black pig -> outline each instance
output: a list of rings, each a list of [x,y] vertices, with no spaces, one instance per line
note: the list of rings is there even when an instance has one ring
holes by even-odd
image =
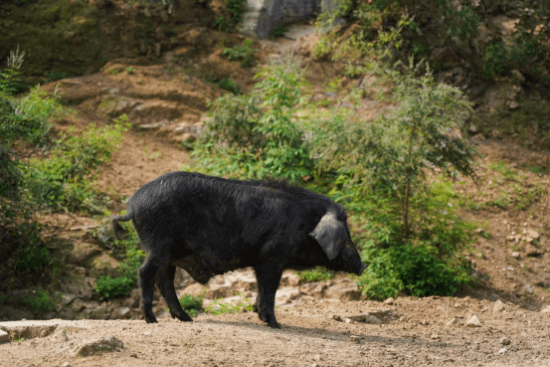
[[[212,276],[236,269],[250,266],[254,268],[258,285],[258,296],[254,309],[262,320],[275,329],[279,327],[274,312],[274,299],[284,269],[306,269],[320,265],[333,270],[359,274],[367,267],[362,261],[351,239],[344,208],[328,198],[308,190],[279,181],[243,181],[223,179],[190,172],[174,172],[166,174],[143,186],[129,199],[126,216],[112,217],[112,225],[118,237],[123,230],[118,221],[131,221],[148,256],[139,271],[143,312],[147,323],[157,322],[152,310],[154,283],[158,286],[169,307],[172,317],[184,321],[193,321],[179,304],[173,284],[176,266],[183,268],[198,282],[206,284]]]

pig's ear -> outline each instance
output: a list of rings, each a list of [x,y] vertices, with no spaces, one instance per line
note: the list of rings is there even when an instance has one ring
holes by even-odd
[[[320,245],[323,249],[327,256],[331,261],[336,257],[344,245],[346,233],[343,223],[337,219],[334,213],[329,212],[323,216],[313,231],[309,233]]]

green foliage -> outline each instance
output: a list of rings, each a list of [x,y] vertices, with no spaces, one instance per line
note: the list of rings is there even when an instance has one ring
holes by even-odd
[[[97,281],[95,289],[101,298],[102,299],[109,299],[128,295],[135,286],[136,282],[130,277],[125,276],[119,277],[114,278],[110,276],[101,276]]]
[[[66,76],[65,72],[63,72],[56,70],[51,70],[46,76],[47,79],[51,81],[55,81],[57,80],[64,79]]]
[[[231,92],[235,95],[240,95],[243,93],[242,92],[240,88],[236,82],[230,79],[224,77],[218,82],[218,86]]]
[[[55,303],[47,291],[43,290],[35,292],[29,294],[22,300],[23,304],[28,306],[35,312],[40,314],[52,311],[55,307]]]
[[[37,238],[26,246],[17,247],[12,257],[15,259],[15,263],[13,267],[12,274],[18,277],[26,275],[43,273],[47,267],[53,264],[53,261],[47,248],[41,244],[37,242],[38,238]],[[39,232],[34,228],[27,228],[35,233]],[[33,222],[30,226],[37,226]]]
[[[143,262],[145,255],[139,246],[139,241],[137,235],[129,223],[119,223],[126,229],[127,237],[121,240],[114,240],[107,243],[107,245],[110,249],[113,256],[121,261],[117,276],[101,276],[96,283],[95,291],[101,299],[107,299],[126,296],[138,285],[138,270]]]
[[[506,69],[509,65],[509,51],[503,43],[498,41],[494,41],[489,44],[486,49],[485,52],[483,68],[483,78],[487,80],[492,80],[496,77],[502,75],[506,72]]]
[[[252,66],[255,60],[254,55],[255,50],[252,46],[252,40],[248,38],[243,41],[243,46],[234,46],[231,48],[224,48],[222,51],[221,56],[231,61],[239,61],[242,67],[247,67]]]
[[[473,167],[476,154],[474,149],[456,133],[467,117],[471,107],[458,89],[434,82],[430,72],[419,78],[414,77],[415,69],[411,66],[408,74],[394,73],[391,77],[394,83],[393,97],[400,103],[399,107],[386,114],[381,114],[373,123],[363,124],[348,120],[345,115],[337,114],[319,121],[311,127],[313,138],[311,151],[316,159],[316,165],[321,172],[335,174],[337,186],[330,193],[345,202],[362,202],[361,195],[367,195],[371,192],[377,192],[391,202],[391,211],[402,212],[403,234],[409,237],[411,229],[410,201],[412,197],[425,191],[426,168],[433,169],[437,167],[449,175],[461,174],[475,178],[475,173]]]
[[[179,300],[180,304],[185,311],[192,317],[194,317],[198,314],[203,311],[202,307],[203,297],[198,297],[187,294],[184,294]]]
[[[284,25],[279,25],[273,30],[272,35],[276,38],[284,37],[286,33],[288,30],[288,26]]]
[[[257,76],[262,78],[261,82],[256,84],[250,96],[237,96],[225,95],[215,101],[212,106],[212,118],[206,125],[192,154],[192,166],[218,175],[244,176],[250,178],[278,177],[298,182],[304,177],[312,173],[312,161],[309,154],[309,147],[304,133],[293,121],[293,107],[299,103],[304,81],[298,65],[286,63],[272,65],[260,72]]]
[[[89,178],[93,176],[97,167],[110,159],[112,154],[121,144],[123,132],[128,130],[124,118],[113,125],[97,128],[92,123],[79,135],[69,136],[62,134],[48,158],[42,159],[33,158],[26,163],[23,168],[23,175],[29,200],[39,205],[44,205],[55,210],[64,209],[76,210],[83,209],[98,211],[97,193],[93,188]],[[70,133],[75,133],[73,128]]]
[[[232,303],[228,302],[222,303],[222,299],[215,299],[204,311],[213,315],[218,315],[234,313],[243,312],[250,312],[253,310],[253,306],[249,298],[243,294],[239,294],[243,299],[236,302],[233,299]]]
[[[414,296],[439,295],[450,295],[473,281],[468,262],[461,254],[474,240],[474,225],[460,218],[456,211],[458,200],[451,184],[442,180],[431,185],[426,192],[416,196],[411,204],[417,211],[415,220],[414,235],[404,240],[400,235],[399,229],[395,225],[401,215],[392,207],[385,207],[392,202],[378,200],[371,205],[376,209],[370,209],[365,215],[369,221],[354,219],[358,222],[366,223],[360,236],[363,241],[361,257],[370,265],[358,279],[358,285],[365,296],[382,299],[395,296],[402,291]]]
[[[329,280],[333,278],[335,274],[334,272],[321,267],[315,267],[317,268],[302,271],[298,272],[298,274],[302,280],[307,281],[305,282],[324,281]]]
[[[223,16],[215,19],[214,23],[215,27],[219,29],[224,31],[233,32],[237,24],[241,22],[243,13],[246,6],[246,0],[225,0],[225,9],[228,15],[227,17]]]
[[[17,77],[20,73],[19,71],[22,65],[25,52],[19,52],[19,45],[16,51],[10,51],[10,55],[7,61],[7,67],[0,72],[0,96],[9,95],[15,93],[17,90],[15,84],[20,81]]]
[[[41,227],[34,219],[35,208],[24,197],[22,193],[25,183],[21,170],[21,163],[13,150],[12,146],[21,142],[36,144],[43,142],[51,126],[49,119],[53,116],[59,114],[61,108],[54,98],[47,97],[45,92],[38,87],[34,88],[24,99],[15,99],[9,95],[17,90],[12,86],[17,82],[17,76],[23,60],[24,53],[12,52],[8,60],[8,67],[0,73],[0,275],[13,276],[19,284],[34,282],[42,277],[52,262],[49,252],[44,246],[41,240]]]

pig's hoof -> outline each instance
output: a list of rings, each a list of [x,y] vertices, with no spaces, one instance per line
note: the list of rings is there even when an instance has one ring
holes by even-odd
[[[150,317],[147,317],[146,315],[145,319],[146,323],[157,323],[157,321],[155,317],[154,316]]]

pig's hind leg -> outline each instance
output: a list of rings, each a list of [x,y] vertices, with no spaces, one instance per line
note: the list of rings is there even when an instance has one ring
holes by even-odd
[[[265,263],[262,265],[255,266],[255,270],[258,287],[258,299],[254,307],[254,311],[258,312],[259,318],[273,328],[280,328],[275,316],[274,310],[275,296],[282,274],[282,270],[278,269],[277,267],[270,264]]]
[[[177,318],[181,321],[192,321],[192,319],[183,309],[178,300],[174,286],[174,280],[176,268],[173,264],[160,269],[156,278],[156,283],[162,295],[166,301],[168,305],[172,318]]]

